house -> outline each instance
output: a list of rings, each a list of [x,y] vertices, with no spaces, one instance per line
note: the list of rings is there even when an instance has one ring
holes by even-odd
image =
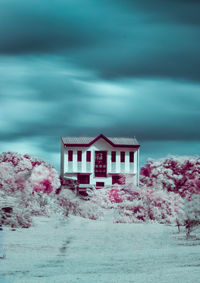
[[[90,187],[95,186],[99,188],[114,185],[112,184],[120,183],[120,176],[121,174],[133,177],[134,184],[138,186],[139,178],[139,150],[140,146],[135,138],[111,137],[107,137],[102,134],[96,137],[61,137],[61,177],[63,181],[71,179],[78,181],[79,187]],[[122,179],[125,181],[126,177]]]

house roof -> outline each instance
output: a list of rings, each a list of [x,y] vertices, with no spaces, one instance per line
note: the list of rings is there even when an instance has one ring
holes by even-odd
[[[62,142],[63,142],[65,146],[82,146],[86,147],[90,146],[94,143],[99,139],[102,138],[104,139],[110,144],[114,147],[130,147],[139,148],[140,146],[138,142],[134,136],[134,138],[118,137],[107,137],[102,134],[98,135],[100,136],[94,137],[62,137]]]

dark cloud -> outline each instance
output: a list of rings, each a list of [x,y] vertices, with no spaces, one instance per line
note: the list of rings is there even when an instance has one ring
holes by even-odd
[[[200,46],[200,4],[176,1],[149,1],[145,0],[141,1],[123,1],[120,6],[118,2],[114,2],[118,8],[115,14],[110,14],[110,21],[105,20],[102,24],[102,28],[110,30],[110,40],[104,38],[103,34],[98,35],[103,38],[97,45],[89,47],[72,55],[74,62],[78,65],[92,69],[105,79],[111,79],[125,77],[141,77],[168,78],[198,81],[200,80],[199,68],[200,64],[200,58],[199,54]]]
[[[145,0],[127,1],[105,1],[87,0],[67,1],[59,0],[29,1],[21,0],[17,2],[13,0],[7,1],[1,0],[0,21],[0,54],[52,54],[63,57],[63,62],[75,64],[79,68],[86,68],[92,70],[105,79],[110,79],[124,77],[162,77],[198,81],[200,80],[199,68],[200,62],[199,52],[200,48],[200,6],[198,2],[192,1],[174,1],[170,0],[160,1],[156,0],[150,1]]]
[[[99,75],[106,79],[111,79],[123,77],[139,77],[170,78],[187,80],[200,81],[200,75],[198,71],[200,65],[199,48],[199,40],[187,39],[190,43],[185,42],[185,37],[180,38],[180,45],[177,45],[176,33],[175,35],[173,31],[170,39],[168,30],[168,38],[165,37],[162,31],[158,31],[161,35],[159,40],[151,38],[149,38],[148,30],[144,31],[144,38],[139,40],[136,44],[132,41],[127,40],[125,47],[123,42],[118,44],[114,44],[116,50],[112,50],[112,47],[108,47],[105,52],[89,50],[85,54],[85,56],[77,58],[76,62],[82,63],[82,66],[87,66],[87,68],[91,68],[95,71],[99,73]],[[89,53],[90,55],[90,61],[87,60]],[[187,49],[187,45],[193,45]],[[152,46],[152,42],[154,42],[155,46]],[[146,42],[144,41],[146,36]]]
[[[200,134],[197,129],[200,119],[199,103],[200,79],[199,69],[200,65],[200,33],[199,2],[175,0],[157,1],[138,0],[134,1],[92,0],[42,0],[26,1],[0,0],[0,110],[0,141],[2,149],[9,150],[29,151],[45,156],[57,154],[59,150],[59,137],[70,135],[89,135],[93,136],[103,133],[108,136],[136,136],[140,142],[164,142],[168,144],[163,152],[170,151],[170,141],[182,141],[186,144],[200,139]],[[151,149],[156,153],[156,145]],[[160,145],[158,152],[163,149]]]
[[[119,1],[124,8],[132,9],[132,12],[138,11],[143,15],[145,20],[151,22],[156,22],[163,23],[161,22],[174,23],[180,23],[185,25],[189,24],[196,25],[200,25],[200,19],[199,15],[200,7],[200,2],[197,0],[162,0],[164,1],[154,0],[150,1],[146,0],[134,0],[136,1],[128,0]]]
[[[77,49],[82,48],[95,43],[98,38],[96,35],[100,29],[100,25],[91,17],[89,12],[87,17],[82,6],[84,1],[66,1],[58,0],[46,1],[32,0],[28,1],[22,0],[16,1],[12,0],[8,1],[1,0],[0,3],[1,7],[0,12],[0,34],[1,38],[0,43],[0,53],[5,54],[43,53],[52,52],[77,48]],[[85,9],[92,2],[87,0],[85,2]]]
[[[12,80],[4,79],[5,83],[1,82],[2,92],[6,94],[2,100],[2,108],[0,116],[1,126],[1,139],[4,141],[39,136],[88,135],[97,135],[102,132],[109,136],[128,136],[135,135],[144,140],[175,140],[180,139],[189,140],[200,139],[200,133],[196,129],[196,125],[200,119],[199,105],[200,101],[198,84],[171,80],[125,79],[105,81],[90,73],[68,67],[56,58],[36,59],[32,63],[25,57],[13,62],[9,61],[5,62],[0,73],[0,77],[5,76],[5,66],[7,66],[7,77],[11,76]],[[13,74],[19,69],[16,78]],[[14,65],[15,71],[11,74]],[[24,84],[20,83],[24,80]]]

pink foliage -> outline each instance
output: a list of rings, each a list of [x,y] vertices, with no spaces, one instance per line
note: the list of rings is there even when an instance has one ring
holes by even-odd
[[[16,178],[16,174],[12,165],[13,164],[11,164],[7,162],[3,162],[1,163],[0,164],[0,189],[2,190],[6,190],[6,189],[10,191],[11,192],[17,189],[18,187],[18,186]]]
[[[141,170],[141,184],[145,185],[149,187],[160,187],[165,190],[169,192],[173,192],[179,194],[182,198],[190,199],[193,194],[200,194],[200,157],[171,157],[169,158],[149,161]]]
[[[138,190],[137,194],[132,194],[128,193],[124,194],[123,201],[119,206],[119,214],[122,216],[127,216],[134,221],[146,221],[153,220],[157,221],[161,223],[172,223],[176,221],[183,209],[183,204],[181,198],[173,193],[165,192],[161,190],[157,190],[144,186]]]
[[[50,181],[47,179],[44,180],[39,183],[39,186],[34,186],[34,191],[37,192],[41,192],[46,193],[48,194],[52,192],[53,188]]]
[[[115,188],[116,189],[111,189],[109,192],[109,200],[112,202],[119,203],[123,201],[123,199],[122,194],[121,194],[119,189]]]
[[[167,192],[160,189],[156,189],[145,186],[144,185],[139,188],[133,188],[135,187],[130,188],[130,183],[128,189],[124,186],[120,186],[108,189],[97,190],[89,202],[95,203],[97,207],[101,207],[104,209],[110,209],[116,212],[114,221],[118,223],[128,223],[141,222],[156,221],[160,223],[175,223],[176,221],[183,212],[183,202],[181,197],[177,195],[172,192]]]
[[[59,205],[63,210],[63,212],[65,216],[69,216],[71,214],[94,220],[100,219],[103,213],[102,214],[102,209],[95,203],[91,201],[86,201],[76,197],[74,193],[70,190],[64,189],[66,190],[61,190],[61,193],[57,196],[57,200]]]
[[[60,184],[56,170],[53,168],[48,168],[43,165],[39,165],[32,170],[32,173],[30,177],[27,181],[27,183],[33,190],[34,191],[40,193],[46,193],[48,194],[54,191],[58,188],[59,188]]]
[[[23,190],[26,188],[32,188],[33,191],[45,193],[49,194],[59,188],[60,184],[58,174],[54,168],[49,164],[41,160],[32,157],[28,155],[23,155],[12,152],[7,152],[9,153],[4,153],[0,154],[0,189],[7,191],[12,191]]]
[[[32,224],[32,215],[48,215],[49,211],[55,208],[51,207],[54,194],[49,194],[56,191],[60,186],[58,174],[54,168],[49,164],[36,158],[33,158],[28,155],[23,155],[10,152],[0,154],[0,200],[1,198],[0,207],[0,225],[4,225],[14,227],[28,227]],[[7,207],[13,212],[9,215],[6,214],[3,209]]]
[[[147,164],[146,167],[142,167],[141,170],[141,175],[146,176],[144,177],[149,177],[151,172],[151,169],[150,164]]]

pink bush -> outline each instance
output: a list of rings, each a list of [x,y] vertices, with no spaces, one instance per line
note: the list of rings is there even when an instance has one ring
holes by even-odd
[[[27,181],[27,186],[29,186],[36,192],[46,193],[48,194],[52,192],[53,191],[55,192],[57,188],[61,187],[60,186],[60,183],[57,172],[56,171],[54,168],[48,168],[43,165],[39,165],[33,168],[32,173],[30,177]]]
[[[200,157],[171,157],[169,158],[162,159],[156,160],[152,160],[147,163],[141,170],[141,178],[140,180],[141,184],[145,185],[149,187],[160,187],[164,190],[169,192],[173,192],[178,194],[184,198],[190,199],[193,194],[200,194]]]
[[[120,190],[116,188],[112,189],[109,191],[109,200],[112,202],[118,203],[123,202],[122,192],[121,194],[120,191]]]
[[[142,167],[141,170],[141,175],[146,176],[144,177],[149,177],[151,173],[151,169],[150,164],[146,164],[146,167]]]
[[[2,162],[1,164],[0,162],[0,188],[1,190],[5,190],[7,187],[11,193],[13,191],[18,187],[16,183],[15,184],[16,178],[16,174],[14,170],[12,165],[10,163],[6,162]]]
[[[23,155],[9,152],[0,154],[0,200],[1,198],[0,207],[0,224],[15,227],[27,227],[31,225],[33,215],[46,215],[49,213],[50,207],[53,202],[53,197],[55,192],[60,186],[59,176],[55,169],[49,164],[36,158],[33,158],[28,155]],[[6,207],[12,208],[12,213],[8,218],[2,209],[2,208]]]
[[[147,222],[152,220],[161,223],[175,223],[177,219],[183,215],[183,208],[184,210],[183,202],[180,196],[176,195],[173,193],[165,192],[161,190],[157,190],[145,186],[141,186],[138,190],[136,195],[128,192],[124,193],[123,200],[118,206],[118,212],[121,217],[118,222],[126,222],[126,220],[129,222],[141,222],[145,221]],[[127,215],[129,217],[126,219]]]
[[[33,191],[38,192],[46,193],[48,194],[54,191],[60,187],[60,183],[58,174],[56,170],[49,164],[43,161],[36,158],[31,157],[28,155],[23,155],[12,152],[7,152],[9,153],[4,153],[0,154],[0,189],[7,191],[23,190],[31,187]]]
[[[34,186],[34,191],[37,192],[41,192],[46,193],[48,194],[52,192],[53,188],[50,181],[48,179],[44,179],[46,180],[41,181],[38,186]]]
[[[181,223],[184,213],[184,204],[182,198],[172,192],[167,192],[157,188],[158,189],[151,188],[144,185],[139,188],[130,187],[130,184],[128,184],[128,189],[124,186],[117,186],[105,189],[97,190],[89,202],[94,203],[97,207],[101,207],[103,210],[108,209],[113,211],[113,220],[118,223],[129,223],[142,222],[155,221],[161,223],[175,223],[180,218]]]
[[[57,196],[57,200],[62,212],[65,216],[69,216],[70,214],[79,216],[93,220],[101,219],[102,215],[103,217],[103,212],[102,208],[95,203],[91,201],[86,201],[79,198],[70,190],[66,189],[60,191],[62,192]]]
[[[168,193],[168,194],[172,192],[177,196],[181,197],[183,209],[177,220],[177,225],[183,224],[185,226],[187,233],[187,237],[190,233],[193,226],[194,229],[197,225],[200,225],[200,211],[199,207],[200,199],[200,157],[189,157],[171,157],[163,159],[156,160],[152,160],[148,161],[146,165],[141,169],[141,184],[153,189],[160,189]],[[172,211],[168,208],[167,212],[169,215]],[[156,202],[155,205],[159,206],[159,202]],[[176,209],[178,212],[178,207]]]

